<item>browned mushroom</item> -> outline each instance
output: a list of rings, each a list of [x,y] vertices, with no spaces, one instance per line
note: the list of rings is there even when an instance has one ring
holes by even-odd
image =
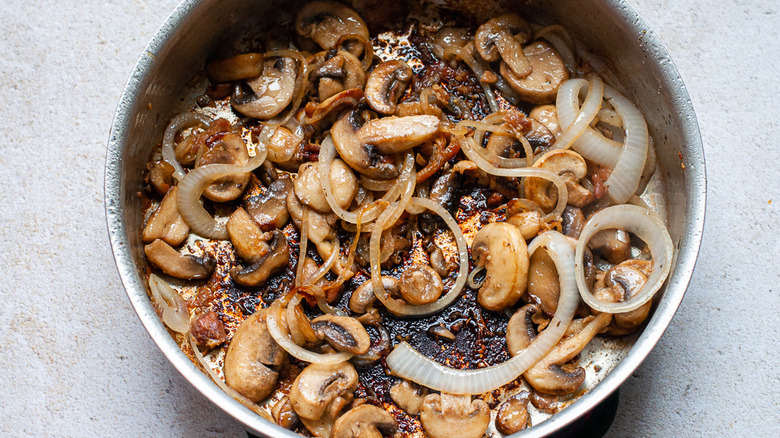
[[[475,267],[485,266],[486,274],[484,283],[478,293],[478,301],[481,306],[489,310],[500,311],[512,305],[524,294],[526,286],[529,259],[525,240],[517,227],[504,222],[487,224],[475,235],[472,245],[472,256]]]
[[[589,240],[588,245],[595,255],[599,255],[612,264],[618,264],[630,258],[631,254],[631,242],[629,234],[625,231],[621,229],[607,229],[598,232]]]
[[[391,435],[397,430],[397,422],[387,411],[374,405],[363,404],[346,412],[337,419],[332,430],[333,432],[333,438],[379,438],[386,435]]]
[[[249,286],[256,286],[262,284],[274,273],[288,265],[289,259],[289,247],[287,240],[282,232],[278,230],[274,230],[263,235],[270,237],[270,251],[262,256],[255,262],[243,268],[234,267],[230,270],[230,274],[234,281],[242,285]]]
[[[291,404],[297,415],[303,420],[320,420],[328,411],[334,419],[345,405],[351,401],[358,382],[358,376],[353,366],[347,362],[331,365],[310,364],[295,379],[290,389],[289,396]]]
[[[424,398],[428,393],[427,389],[417,385],[407,380],[401,380],[390,387],[390,397],[402,410],[411,415],[415,415],[419,414]]]
[[[416,263],[404,270],[400,278],[399,287],[399,291],[402,298],[411,305],[420,305],[432,303],[440,297],[444,287],[440,276],[430,265]]]
[[[175,171],[172,165],[164,161],[157,161],[152,164],[147,177],[147,181],[158,195],[165,196],[172,187],[173,185],[173,175]]]
[[[267,120],[279,114],[289,105],[293,98],[297,74],[296,61],[289,57],[266,58],[263,63],[263,73],[259,76],[246,82],[252,92],[248,93],[238,85],[231,98],[231,102],[234,109],[244,115],[258,119]]]
[[[542,215],[539,211],[529,210],[510,216],[507,220],[507,222],[518,227],[525,240],[530,240],[540,232],[543,222]]]
[[[529,304],[522,307],[515,312],[507,324],[506,332],[507,348],[510,354],[514,356],[530,345],[536,335],[536,329],[534,325],[534,320],[540,318],[542,314],[538,305],[534,304]]]
[[[285,126],[276,127],[267,144],[267,159],[283,169],[290,171],[296,171],[302,162],[301,153],[305,146],[306,142],[304,137],[300,130],[292,131]],[[264,128],[268,130],[273,128]]]
[[[530,65],[532,71],[526,75],[519,75],[505,62],[501,62],[500,73],[514,90],[526,101],[539,104],[546,104],[554,102],[559,88],[562,83],[569,79],[569,72],[557,51],[543,40],[538,40],[524,47],[522,51]]]
[[[370,107],[382,114],[395,114],[397,107],[397,102],[404,92],[407,85],[413,76],[412,69],[404,61],[398,60],[384,62],[376,66],[368,76],[365,88],[365,94],[366,100]]]
[[[272,235],[264,233],[260,227],[249,215],[243,208],[239,207],[230,216],[226,225],[227,230],[232,244],[238,256],[250,263],[255,263],[262,257],[271,251],[268,241]]]
[[[581,209],[567,204],[562,214],[562,228],[563,234],[574,239],[578,239],[582,229],[586,221],[583,213]]]
[[[382,154],[393,154],[402,152],[432,139],[439,132],[440,122],[439,118],[429,115],[399,117],[391,116],[371,120],[361,127],[357,133],[359,139],[362,144],[373,145]]]
[[[312,320],[311,325],[318,338],[326,341],[336,350],[350,353],[358,355],[366,353],[371,345],[371,340],[366,330],[358,320],[351,317],[325,314]]]
[[[557,108],[553,105],[547,104],[549,105],[542,105],[534,107],[529,114],[529,117],[539,122],[547,128],[549,132],[553,134],[557,139],[562,133],[557,116]]]
[[[305,4],[299,11],[295,19],[294,27],[298,35],[314,40],[319,46],[326,50],[335,49],[343,38],[353,36],[363,40],[357,44],[348,45],[343,48],[358,57],[366,48],[361,45],[369,40],[368,28],[362,18],[352,9],[341,3],[329,1],[316,1]]]
[[[379,153],[374,146],[369,145],[362,141],[356,132],[366,123],[358,111],[351,111],[334,123],[330,131],[335,146],[341,158],[353,169],[369,177],[384,180],[395,178],[400,174],[400,160],[396,157]]]
[[[328,213],[332,211],[321,184],[319,162],[309,162],[301,165],[296,178],[293,183],[296,196],[303,203],[323,213]],[[332,162],[329,172],[331,191],[338,205],[342,208],[349,206],[357,193],[358,181],[351,168],[342,159],[336,159]]]
[[[566,183],[568,194],[568,203],[576,207],[583,207],[594,200],[594,195],[579,183],[587,175],[587,164],[582,156],[572,150],[554,150],[546,153],[535,162],[533,166],[554,172],[562,177]],[[526,197],[536,203],[546,212],[552,211],[556,204],[558,198],[557,191],[550,181],[540,178],[526,178],[524,188]]]
[[[174,277],[189,280],[207,278],[214,270],[216,266],[216,262],[212,256],[206,253],[201,257],[197,257],[191,254],[183,254],[178,252],[173,248],[162,240],[157,239],[144,247],[144,251],[150,263],[161,270],[165,273]]]
[[[284,176],[279,178],[272,182],[262,194],[248,199],[245,204],[245,208],[248,213],[260,227],[263,231],[270,231],[274,229],[281,229],[289,220],[289,213],[287,209],[286,200],[287,196],[293,189],[293,184],[289,177]]]
[[[227,385],[234,389],[240,394],[255,402],[265,399],[275,388],[278,375],[272,368],[281,366],[286,359],[286,353],[273,339],[268,331],[266,320],[267,309],[261,309],[254,313],[241,324],[233,337],[226,354],[223,369]]]
[[[259,53],[247,53],[228,58],[211,61],[206,66],[206,74],[212,81],[219,82],[228,82],[253,78],[261,75],[263,71],[263,55]]]
[[[366,75],[360,62],[354,55],[346,51],[340,50],[335,53],[331,52],[321,52],[313,56],[309,61],[311,71],[309,78],[312,83],[312,88],[317,90],[320,103],[339,93],[349,89],[362,89],[366,84]]]
[[[209,142],[199,159],[197,159],[195,166],[199,167],[210,164],[222,164],[245,165],[249,160],[249,155],[244,141],[238,134],[230,132],[225,134],[217,141]],[[215,202],[227,202],[238,198],[243,192],[249,180],[251,172],[224,176],[208,186],[203,192],[203,196]]]
[[[363,283],[354,291],[350,297],[349,304],[350,310],[356,313],[361,314],[366,313],[370,307],[372,307],[376,300],[376,296],[374,294],[372,281],[369,279]],[[388,276],[381,276],[383,286],[388,293],[392,295],[397,295],[399,292],[399,284],[398,279]]]
[[[528,23],[516,14],[509,13],[495,17],[487,21],[479,27],[475,35],[474,44],[476,49],[482,58],[490,62],[502,59],[509,67],[514,75],[521,78],[528,76],[532,71],[532,66],[524,53],[522,46],[531,37],[531,29]]]
[[[594,295],[598,299],[605,302],[621,302],[627,300],[634,295],[641,289],[652,269],[652,263],[645,260],[629,259],[609,269],[601,280],[596,283]],[[644,321],[648,316],[652,306],[652,300],[632,311],[614,314],[612,323],[607,331],[607,334],[617,336],[624,335],[635,331]]]
[[[523,391],[502,403],[498,410],[495,423],[498,431],[506,435],[510,435],[526,428],[529,417],[527,406],[529,401],[529,391]]]
[[[465,395],[454,395],[442,393],[443,394],[430,394],[424,398],[420,414],[421,423],[426,432],[433,438],[477,438],[482,436],[487,429],[490,419],[490,410],[486,403],[480,399],[471,400],[471,396]]]
[[[298,422],[298,418],[295,412],[292,408],[289,397],[285,395],[270,409],[274,420],[278,425],[287,429],[292,429]]]
[[[177,203],[177,199],[178,187],[172,187],[165,196],[160,205],[150,217],[143,231],[142,236],[143,241],[148,243],[157,239],[161,239],[170,245],[176,246],[182,243],[188,237],[190,229],[179,213]]]

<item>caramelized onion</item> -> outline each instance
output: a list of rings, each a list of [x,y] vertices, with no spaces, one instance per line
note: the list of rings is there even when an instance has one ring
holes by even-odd
[[[592,308],[600,312],[611,313],[622,313],[634,310],[648,302],[661,287],[669,273],[673,259],[673,243],[665,226],[659,217],[651,211],[634,205],[616,205],[602,210],[594,214],[586,223],[577,242],[575,258],[577,268],[576,273],[576,279],[582,299]],[[624,302],[612,303],[603,302],[594,297],[587,285],[584,270],[584,258],[586,246],[591,237],[599,231],[612,228],[620,228],[632,233],[644,241],[649,247],[652,258],[652,271],[640,291]]]
[[[259,144],[256,150],[256,154],[247,164],[240,166],[225,164],[211,164],[196,168],[187,173],[178,186],[177,206],[181,216],[194,233],[209,239],[227,240],[229,236],[224,223],[217,222],[204,208],[198,201],[204,189],[215,181],[226,176],[251,172],[262,164],[266,157],[266,150],[263,144]]]
[[[458,275],[454,285],[448,292],[433,303],[422,305],[411,305],[393,298],[385,289],[381,277],[381,269],[379,260],[381,237],[381,231],[395,214],[396,203],[387,208],[378,218],[370,239],[370,254],[371,276],[374,294],[391,313],[400,316],[422,316],[434,313],[450,305],[460,294],[466,282],[469,264],[467,243],[459,226],[452,216],[441,206],[436,202],[423,198],[415,197],[410,200],[409,205],[413,214],[418,214],[427,209],[440,216],[453,232],[458,249],[460,263]]]
[[[538,248],[544,248],[553,260],[559,275],[560,291],[558,306],[552,321],[534,340],[528,347],[502,364],[474,370],[458,370],[450,368],[422,355],[406,342],[399,343],[386,359],[386,363],[395,375],[432,389],[450,394],[482,394],[514,381],[551,351],[563,335],[573,317],[578,304],[575,274],[575,256],[571,245],[563,234],[551,230],[536,237],[527,248],[530,255]]]
[[[165,131],[162,144],[162,157],[164,161],[174,167],[174,176],[177,180],[181,180],[185,174],[183,168],[176,158],[173,144],[176,134],[181,130],[185,128],[200,125],[208,126],[212,121],[209,117],[199,113],[189,112],[176,115],[171,121]]]
[[[180,294],[167,283],[155,274],[151,274],[148,281],[151,293],[151,297],[154,304],[161,312],[161,319],[170,329],[179,333],[187,333],[189,330],[189,321],[190,319],[188,307]]]
[[[307,206],[303,205],[303,210],[301,220],[301,225],[299,245],[299,256],[297,264],[295,280],[295,286],[298,287],[302,285],[304,279],[303,276],[308,243],[308,221],[309,211]],[[338,251],[333,250],[333,253],[337,253]]]

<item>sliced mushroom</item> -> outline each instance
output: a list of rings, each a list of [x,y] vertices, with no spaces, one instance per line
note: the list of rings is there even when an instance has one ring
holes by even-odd
[[[144,251],[150,263],[158,268],[168,275],[178,278],[190,280],[207,278],[214,270],[216,266],[216,262],[212,256],[206,253],[201,258],[190,254],[182,254],[178,252],[171,246],[160,239],[157,239],[144,247]]]
[[[572,150],[554,150],[546,153],[535,162],[533,166],[551,171],[561,176],[566,183],[568,194],[568,204],[581,208],[594,200],[593,194],[578,183],[587,175],[587,164],[582,156]],[[536,203],[546,212],[550,212],[555,207],[558,197],[557,190],[550,181],[540,178],[526,178],[524,188],[526,197]]]
[[[559,88],[562,83],[569,79],[569,72],[557,51],[543,40],[538,40],[524,47],[522,51],[530,64],[532,72],[526,75],[518,75],[507,63],[503,62],[500,67],[500,73],[523,100],[538,104],[548,104],[554,102]]]
[[[583,213],[581,209],[567,204],[562,214],[562,223],[561,223],[563,234],[574,239],[578,239],[586,221]]]
[[[402,298],[411,305],[422,305],[431,303],[437,300],[441,295],[444,287],[440,275],[430,266],[425,264],[415,263],[403,271],[400,278],[399,287],[399,291]]]
[[[542,412],[550,414],[554,414],[559,411],[558,397],[553,395],[545,394],[539,392],[535,391],[531,391],[530,400],[531,404],[538,410]]]
[[[348,36],[356,36],[368,43],[369,35],[367,26],[357,12],[341,3],[329,1],[315,1],[307,4],[301,8],[295,19],[294,26],[298,35],[312,39],[321,47],[326,50],[336,49],[341,39]],[[358,56],[366,49],[358,45],[344,48],[354,55]]]
[[[439,118],[431,115],[418,115],[414,116],[399,117],[391,116],[371,120],[360,128],[357,133],[359,139],[362,144],[373,145],[380,153],[387,154],[399,153],[430,140],[439,132],[440,124]]]
[[[250,263],[255,263],[262,257],[271,251],[268,241],[271,236],[263,232],[259,226],[249,215],[243,208],[239,207],[230,216],[226,225],[229,236],[233,246],[238,256]]]
[[[610,263],[614,264],[618,264],[629,259],[631,255],[631,242],[629,234],[625,231],[621,229],[608,229],[597,232],[589,241],[588,245],[594,254],[601,256]]]
[[[577,390],[585,380],[585,371],[581,366],[570,372],[563,369],[560,365],[570,361],[581,352],[584,347],[601,331],[610,324],[612,316],[608,314],[600,314],[593,319],[580,331],[576,334],[559,342],[546,356],[524,374],[525,378],[532,387],[538,391],[548,394],[560,395],[569,394]]]
[[[288,195],[293,189],[293,184],[289,177],[284,176],[277,179],[271,183],[261,195],[248,199],[245,204],[246,211],[259,226],[262,230],[267,231],[275,229],[281,229],[288,221],[290,216],[287,209],[286,200]]]
[[[363,90],[358,88],[352,88],[341,91],[318,104],[311,102],[305,106],[306,122],[312,127],[318,131],[328,128],[345,112],[357,107],[363,99]]]
[[[366,84],[366,75],[360,61],[352,54],[346,51],[340,50],[335,53],[331,52],[322,52],[314,56],[310,61],[311,72],[308,78],[314,83],[312,87],[317,90],[320,102],[322,102],[345,90],[352,89],[362,89]]]
[[[194,317],[190,322],[190,332],[197,345],[210,349],[222,344],[226,341],[226,334],[224,325],[217,313],[213,311],[201,313]]]
[[[419,386],[407,380],[400,380],[390,388],[390,397],[400,408],[410,415],[415,415],[419,414],[424,398],[428,393],[427,388]]]
[[[379,336],[373,336],[370,332],[371,340],[371,345],[367,352],[353,357],[349,360],[356,366],[367,366],[379,360],[386,352],[390,350],[390,337],[388,332],[381,325],[382,319],[377,309],[370,309],[372,310],[357,319],[367,327],[371,327]]]
[[[366,353],[371,345],[371,340],[366,330],[360,322],[356,319],[351,317],[326,314],[318,317],[311,321],[311,325],[318,338],[324,340],[334,348],[339,351],[346,352],[358,355]]]
[[[536,336],[536,329],[534,325],[534,320],[540,318],[542,314],[538,305],[534,304],[529,304],[522,307],[515,312],[507,324],[506,335],[508,352],[513,356],[517,355],[524,349],[528,347]]]
[[[363,404],[348,411],[337,419],[333,428],[333,438],[379,438],[386,435],[391,435],[397,430],[397,422],[387,411],[374,405]]]
[[[360,314],[364,314],[372,307],[376,300],[373,290],[373,282],[369,279],[363,283],[354,291],[353,291],[349,301],[349,308],[354,312]],[[399,292],[399,283],[396,278],[388,276],[381,276],[383,286],[388,293],[392,295],[397,295]]]
[[[358,131],[365,122],[358,111],[351,111],[333,124],[330,132],[335,146],[341,158],[353,169],[371,178],[386,180],[396,178],[400,173],[400,160],[396,157],[379,153],[375,146],[367,144],[358,136]]]
[[[309,210],[308,215],[308,223],[302,224],[303,210],[305,207],[297,197],[294,191],[291,190],[287,198],[287,207],[292,219],[296,226],[301,230],[303,226],[307,226],[308,239],[316,245],[323,259],[327,259],[331,249],[321,245],[332,240],[336,235],[335,227],[337,222],[337,217],[333,214],[323,214],[313,210]]]
[[[638,292],[645,283],[652,268],[652,263],[648,261],[631,259],[609,269],[603,278],[603,288],[597,284],[594,294],[597,299],[607,302],[618,302],[627,300]],[[633,332],[641,325],[648,316],[652,306],[652,300],[632,311],[613,315],[613,321],[606,334],[618,336]]]
[[[293,59],[285,57],[266,58],[263,63],[263,74],[246,82],[253,93],[246,93],[238,85],[231,98],[232,105],[235,110],[247,116],[263,120],[269,119],[279,114],[289,105],[293,98],[297,74],[296,63]]]
[[[236,133],[227,133],[218,140],[210,143],[197,161],[195,166],[199,167],[210,164],[222,164],[245,165],[249,160],[249,155],[244,140]],[[215,202],[226,202],[234,200],[241,195],[248,184],[251,172],[224,176],[208,186],[203,192],[203,196]]]
[[[338,364],[328,365],[310,364],[296,377],[290,389],[289,396],[293,408],[301,419],[312,420],[320,420],[328,411],[335,418],[340,410],[351,401],[358,382],[358,376],[353,366],[346,361]]]
[[[283,233],[278,230],[274,230],[265,234],[265,236],[270,236],[270,251],[262,256],[255,262],[250,265],[243,268],[234,267],[230,270],[230,274],[234,281],[245,286],[256,286],[265,283],[270,276],[288,265],[289,259],[289,246]]]
[[[542,123],[534,119],[531,119],[531,129],[524,135],[536,153],[538,153],[549,150],[556,141],[555,135]]]
[[[506,435],[510,435],[526,428],[529,417],[527,406],[529,401],[529,391],[523,391],[502,403],[498,410],[495,423],[498,431]]]
[[[433,183],[428,198],[448,209],[451,207],[456,198],[456,193],[459,186],[459,174],[451,170],[442,173]]]
[[[173,186],[173,174],[175,171],[172,165],[164,161],[157,161],[152,164],[147,177],[147,180],[157,194],[164,197]]]
[[[289,397],[285,395],[270,409],[274,420],[278,425],[287,429],[292,429],[298,421],[298,418],[295,412],[292,408]]]
[[[234,389],[240,394],[255,402],[261,401],[270,395],[276,386],[278,375],[271,367],[279,367],[285,362],[287,353],[275,342],[268,331],[266,320],[267,309],[260,309],[244,321],[237,330],[230,343],[225,357],[223,370],[227,385]]]
[[[228,82],[253,78],[261,75],[263,71],[263,55],[260,53],[247,53],[228,58],[211,61],[206,66],[206,74],[213,82]]]
[[[179,213],[177,205],[177,197],[178,187],[172,187],[165,196],[157,209],[150,217],[143,231],[142,237],[144,242],[151,242],[157,239],[160,239],[173,246],[181,244],[187,237],[190,229]]]
[[[540,309],[547,315],[553,315],[557,309],[560,291],[559,276],[555,264],[545,249],[539,248],[530,258],[527,292],[531,301],[539,305]]]
[[[502,59],[511,70],[515,76],[522,78],[531,74],[533,67],[524,53],[522,45],[528,41],[532,32],[528,23],[516,14],[508,13],[493,18],[487,21],[478,28],[474,40],[475,48],[483,59],[490,62]]]
[[[529,114],[529,117],[539,122],[547,128],[549,132],[553,134],[557,139],[562,133],[557,116],[557,109],[555,105],[542,105],[534,107]]]
[[[421,423],[426,432],[433,438],[479,438],[486,432],[490,420],[490,410],[486,403],[480,399],[471,400],[471,395],[454,395],[442,393],[443,394],[430,394],[424,398],[420,414]]]
[[[320,180],[319,162],[309,162],[301,165],[297,177],[294,181],[295,194],[301,202],[323,213],[330,213],[332,210],[328,202]],[[334,159],[329,170],[329,177],[331,185],[331,192],[337,203],[342,209],[349,206],[357,193],[358,185],[357,178],[349,166],[342,159]]]
[[[521,297],[525,290],[527,279],[529,258],[525,241],[519,229],[511,224],[502,222],[486,224],[475,236],[472,245],[472,256],[475,267],[485,266],[486,272],[485,281],[478,293],[478,301],[481,306],[489,310],[500,311],[514,304]]]
[[[507,222],[517,227],[521,232],[525,240],[530,240],[540,232],[543,222],[541,213],[533,210],[515,214],[508,218]]]
[[[458,51],[471,41],[468,29],[464,28],[449,27],[445,27],[436,32],[431,49],[434,55],[440,60],[449,62],[451,67],[455,68],[455,59]]]
[[[365,94],[366,100],[370,107],[376,111],[383,114],[394,114],[397,109],[397,102],[403,94],[407,85],[413,76],[412,70],[407,63],[401,60],[394,60],[384,62],[376,66],[368,76],[365,88]]]

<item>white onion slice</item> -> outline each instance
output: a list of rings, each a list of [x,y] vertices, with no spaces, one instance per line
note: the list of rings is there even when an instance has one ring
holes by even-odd
[[[486,173],[497,176],[510,177],[536,177],[551,181],[555,186],[558,192],[558,200],[556,206],[552,212],[545,217],[545,221],[560,218],[562,213],[566,206],[568,199],[568,191],[565,183],[561,177],[555,173],[545,169],[532,167],[520,168],[500,168],[495,166],[483,158],[476,150],[476,145],[473,139],[461,136],[461,149],[467,157]]]
[[[151,273],[148,281],[152,297],[152,301],[157,307],[161,309],[161,319],[170,329],[179,333],[187,333],[189,330],[189,323],[190,317],[188,308],[181,295],[166,282],[156,275]]]
[[[574,41],[562,25],[550,25],[536,31],[534,39],[543,38],[549,41],[554,47],[561,57],[570,73],[576,73],[576,62]]]
[[[274,304],[269,310],[266,316],[266,320],[269,333],[278,345],[294,357],[305,362],[327,365],[340,363],[346,361],[354,355],[344,352],[325,354],[316,353],[301,347],[293,342],[283,325],[282,313],[284,309],[280,306]]]
[[[165,131],[162,144],[162,157],[164,161],[174,167],[174,176],[177,180],[181,180],[185,174],[183,168],[176,158],[173,144],[176,133],[185,128],[200,125],[208,126],[212,121],[209,117],[202,114],[191,112],[177,114],[171,121]]]
[[[303,272],[305,261],[307,255],[308,237],[308,220],[309,212],[308,207],[304,205],[301,220],[301,227],[299,243],[299,256],[297,264],[295,280],[295,286],[300,287],[303,282]],[[338,251],[332,251],[335,253]]]
[[[585,303],[595,310],[607,313],[622,313],[634,310],[648,302],[661,287],[670,271],[673,260],[673,242],[665,226],[659,217],[649,210],[633,205],[616,205],[602,210],[594,214],[585,224],[577,243],[575,256],[576,264],[576,279],[580,294]],[[584,250],[591,237],[599,231],[612,228],[620,228],[632,233],[644,241],[649,247],[652,258],[652,271],[640,291],[626,301],[615,303],[606,303],[595,298],[586,283],[584,271]]]
[[[609,101],[622,120],[626,133],[623,149],[619,159],[609,177],[605,183],[608,195],[618,204],[623,204],[637,191],[648,153],[649,137],[647,125],[643,116],[636,106],[626,98],[611,87],[605,87],[605,99]]]
[[[561,123],[563,133],[556,141],[551,149],[568,149],[579,138],[586,132],[601,107],[604,91],[604,83],[598,75],[592,74],[587,81],[588,90],[586,99],[573,121],[567,126]],[[556,104],[558,108],[559,100],[562,107],[566,101],[571,101],[578,98],[579,92],[583,85],[583,80],[574,79],[564,82],[560,87],[557,95]]]
[[[199,201],[202,191],[215,181],[226,176],[251,172],[264,162],[267,154],[264,145],[259,144],[256,150],[256,154],[247,164],[240,166],[228,164],[211,164],[196,168],[187,173],[179,183],[177,205],[179,212],[184,220],[194,233],[209,239],[227,240],[229,236],[225,224],[217,222],[204,208]]]
[[[371,233],[370,248],[371,278],[375,295],[391,313],[401,316],[422,316],[434,313],[450,305],[460,294],[467,280],[469,264],[467,243],[459,226],[449,212],[437,203],[425,198],[413,197],[410,201],[411,210],[417,213],[427,209],[441,217],[454,234],[458,250],[460,264],[457,278],[452,288],[435,302],[423,305],[411,305],[392,298],[385,289],[381,277],[381,267],[379,261],[380,246],[382,230],[387,222],[393,217],[398,203],[393,204],[384,211],[377,220],[376,225]]]
[[[332,192],[331,183],[328,172],[320,171],[320,181],[328,203],[333,211],[338,217],[347,222],[353,224],[357,223],[358,215],[364,210],[362,214],[361,221],[365,224],[377,218],[382,211],[380,207],[396,200],[399,195],[406,186],[410,178],[414,180],[414,158],[412,153],[408,152],[405,157],[404,163],[401,173],[391,187],[382,198],[368,205],[357,208],[357,211],[350,212],[344,209],[339,205]],[[327,136],[321,143],[318,161],[320,169],[331,169],[333,160],[335,159],[337,153],[331,136]]]
[[[598,164],[612,168],[616,163],[622,151],[622,144],[607,138],[593,128],[588,126],[583,134],[572,144],[572,148],[588,159]],[[587,81],[583,79],[571,79],[563,84],[559,89],[556,101],[556,110],[558,119],[562,129],[566,130],[573,124],[575,119],[580,112],[579,93],[581,89],[587,86]]]
[[[575,270],[574,252],[566,237],[557,232],[549,231],[536,237],[528,247],[529,255],[539,248],[545,248],[555,264],[560,280],[560,294],[557,309],[552,321],[534,340],[527,348],[502,364],[474,370],[458,370],[447,367],[419,353],[406,342],[399,343],[387,357],[386,362],[391,371],[396,375],[431,389],[451,394],[482,394],[514,381],[551,351],[563,335],[572,319],[578,304]]]

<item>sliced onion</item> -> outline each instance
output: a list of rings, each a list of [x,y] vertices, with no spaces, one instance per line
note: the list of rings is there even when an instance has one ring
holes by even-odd
[[[259,407],[259,406],[230,387],[216,374],[212,368],[206,361],[190,333],[187,338],[195,356],[201,366],[215,383],[226,393],[246,407],[259,415],[270,420],[269,415]]]
[[[560,218],[562,213],[566,206],[568,199],[568,191],[565,183],[561,177],[553,172],[540,168],[531,167],[521,168],[498,168],[483,158],[476,150],[477,146],[472,138],[464,137],[460,136],[461,147],[466,156],[473,162],[483,171],[491,175],[507,177],[536,177],[551,181],[558,190],[558,200],[555,209],[544,218],[548,221]]]
[[[572,148],[589,160],[610,168],[614,167],[622,151],[621,143],[608,139],[592,127],[587,126],[585,132],[572,144]],[[579,91],[588,85],[587,81],[583,79],[571,79],[563,84],[559,89],[556,101],[556,110],[558,119],[562,129],[566,130],[573,124],[579,113],[581,113],[579,99]]]
[[[308,82],[308,63],[305,58],[300,52],[293,50],[275,50],[267,52],[263,55],[265,59],[277,57],[284,57],[293,59],[299,64],[293,91],[293,98],[289,110],[272,118],[266,122],[270,125],[277,126],[287,123],[296,113],[301,104],[307,88],[306,85]]]
[[[373,191],[378,191],[385,192],[391,189],[395,184],[395,180],[378,180],[367,177],[364,175],[360,175],[359,179],[362,186],[366,189]]]
[[[344,352],[324,354],[316,353],[301,347],[294,342],[290,337],[286,328],[282,325],[283,321],[282,312],[284,308],[278,305],[274,305],[270,307],[266,316],[266,320],[269,333],[278,345],[294,357],[305,362],[327,365],[340,363],[348,360],[354,355]]]
[[[162,157],[164,161],[171,165],[174,169],[174,176],[177,180],[181,180],[185,174],[183,168],[176,158],[173,144],[175,136],[179,131],[185,128],[200,125],[208,126],[212,120],[207,116],[202,114],[191,112],[187,112],[176,115],[171,121],[165,131],[162,144]]]
[[[576,73],[576,62],[574,42],[563,26],[559,25],[550,25],[538,30],[536,33],[536,38],[544,38],[552,44],[561,57],[568,70],[573,74]]]
[[[309,277],[305,279],[307,283],[314,284],[328,273],[334,265],[340,254],[340,242],[338,237],[335,237],[332,244],[334,249],[331,254],[325,262]]]
[[[161,311],[161,319],[170,329],[179,333],[187,333],[189,330],[189,325],[190,317],[187,305],[181,295],[166,282],[156,275],[151,273],[148,281],[152,297],[152,301]]]
[[[177,205],[179,212],[184,220],[193,232],[205,238],[223,240],[227,240],[229,236],[225,224],[219,223],[204,209],[199,200],[203,190],[216,180],[230,175],[247,173],[252,171],[261,165],[265,160],[267,154],[264,145],[258,145],[255,156],[246,164],[239,166],[228,164],[211,164],[196,168],[187,173],[179,183]]]
[[[575,257],[577,269],[576,278],[580,293],[585,303],[595,310],[607,313],[622,313],[632,311],[647,303],[662,286],[670,271],[673,260],[673,242],[665,226],[659,217],[651,211],[634,205],[616,205],[602,210],[594,214],[586,223],[583,228],[577,244]],[[618,227],[634,234],[647,244],[651,253],[653,270],[640,290],[626,301],[615,303],[606,303],[595,298],[586,283],[584,271],[584,255],[586,246],[590,238],[599,231]]]
[[[602,80],[598,75],[592,74],[587,81],[580,79],[575,79],[564,82],[560,87],[557,96],[556,103],[556,107],[564,106],[567,101],[570,102],[578,96],[580,90],[583,86],[583,82],[587,82],[588,89],[587,96],[579,112],[570,124],[566,125],[560,123],[563,133],[556,141],[551,149],[568,149],[579,138],[586,132],[601,107],[604,93],[604,85]]]
[[[458,51],[458,55],[469,67],[473,71],[485,94],[486,99],[492,113],[500,110],[494,94],[489,84],[483,81],[484,74],[489,70],[489,66],[484,66],[474,57],[474,46],[471,41]]]
[[[305,260],[307,255],[308,237],[308,220],[309,212],[308,207],[304,205],[301,220],[301,227],[299,243],[299,255],[295,279],[295,286],[298,287],[302,286],[304,280],[303,276]],[[337,250],[332,252],[337,253]]]
[[[395,201],[404,189],[408,189],[408,180],[414,180],[414,158],[411,152],[406,154],[401,173],[392,186],[381,199],[365,206],[360,207],[355,211],[351,212],[344,209],[339,205],[332,192],[330,177],[328,172],[320,172],[320,181],[328,203],[335,214],[344,221],[354,224],[358,222],[358,216],[362,215],[361,219],[364,223],[372,221],[380,215],[382,205]],[[332,163],[336,156],[336,151],[335,146],[331,137],[327,136],[322,142],[320,149],[318,161],[320,169],[331,169]]]
[[[371,234],[369,246],[370,250],[371,277],[374,294],[391,313],[400,316],[422,316],[434,313],[450,305],[460,294],[467,279],[469,264],[467,243],[459,226],[452,216],[441,206],[435,202],[425,198],[413,197],[409,204],[415,214],[426,209],[431,211],[441,217],[454,234],[458,250],[460,264],[457,278],[452,288],[435,302],[423,305],[411,305],[392,298],[386,290],[381,279],[381,268],[379,260],[381,238],[382,230],[387,222],[393,217],[395,204],[387,208],[377,220],[376,225]]]
[[[626,133],[623,149],[619,159],[605,184],[607,188],[607,193],[617,204],[623,204],[637,191],[648,154],[649,138],[647,125],[643,116],[636,106],[626,98],[611,87],[605,87],[605,97],[621,117]]]
[[[539,248],[544,248],[553,260],[559,275],[560,293],[558,305],[553,319],[545,330],[541,332],[527,348],[502,364],[474,370],[458,370],[450,368],[422,355],[406,342],[399,343],[385,360],[388,366],[395,375],[432,389],[451,394],[482,394],[514,381],[551,351],[563,335],[572,319],[578,304],[574,252],[566,237],[557,232],[549,231],[536,237],[528,247],[529,255]]]

